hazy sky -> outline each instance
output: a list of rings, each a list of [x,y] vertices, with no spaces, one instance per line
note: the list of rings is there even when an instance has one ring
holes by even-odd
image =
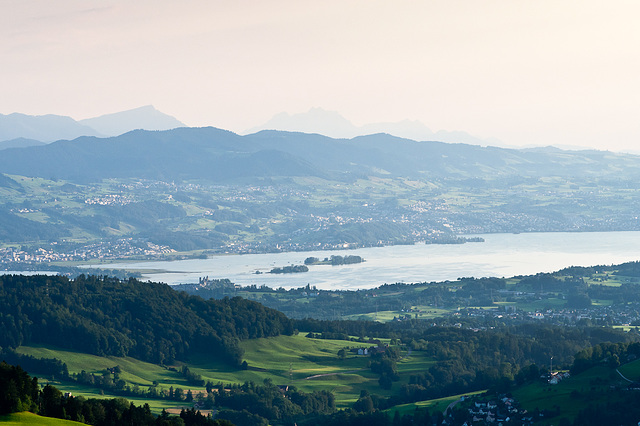
[[[640,150],[640,1],[503,0],[344,1],[266,0],[240,1],[0,0],[0,113],[59,114],[81,119],[150,104],[192,126],[211,125],[239,132],[267,121],[278,112],[300,113],[316,107],[337,111],[356,124],[412,119],[421,121],[434,130],[462,130],[484,138],[495,137],[511,145],[548,144],[582,145],[614,150]]]

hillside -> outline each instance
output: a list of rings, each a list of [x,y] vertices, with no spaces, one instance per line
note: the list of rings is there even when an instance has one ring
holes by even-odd
[[[22,137],[18,138],[0,142],[0,150],[11,148],[25,148],[31,146],[40,146],[46,144],[43,142],[41,142],[34,139],[27,139]]]
[[[180,128],[166,131],[134,131],[112,138],[85,137],[38,146],[4,149],[0,158],[0,196],[0,235],[5,246],[0,248],[0,262],[13,263],[22,258],[29,263],[131,257],[157,258],[177,251],[206,250],[235,253],[327,249],[410,243],[464,243],[461,234],[508,232],[600,231],[638,230],[640,157],[599,151],[564,151],[557,149],[516,150],[434,142],[418,142],[380,134],[349,139],[332,139],[321,135],[270,131],[243,136],[215,128]]]
[[[24,425],[27,424],[45,426],[75,426],[84,424],[84,423],[73,421],[41,416],[28,412],[23,412],[19,413],[15,413],[0,416],[0,423],[4,426]]]
[[[570,369],[573,376],[599,367],[615,368],[640,356],[638,329],[626,332],[581,320],[569,326],[544,320],[528,321],[513,314],[481,319],[476,312],[460,309],[450,319],[418,316],[391,322],[294,320],[254,302],[236,297],[211,302],[173,290],[167,285],[82,276],[74,280],[61,277],[11,275],[0,277],[0,356],[12,365],[22,365],[27,372],[36,373],[78,396],[132,397],[141,407],[148,398],[155,412],[178,406],[218,407],[222,416],[240,425],[269,424],[328,424],[343,415],[356,416],[344,424],[359,424],[363,416],[378,414],[383,425],[391,424],[389,408],[410,404],[490,389],[493,395],[511,390],[525,382],[538,380],[552,355],[555,369]],[[483,298],[471,288],[487,293],[501,279],[470,279],[452,285],[461,298]],[[541,274],[518,279],[536,289],[539,280],[544,277],[546,290],[558,293],[560,287],[572,288],[584,281],[573,279],[553,280]],[[534,404],[558,417],[556,407],[542,405],[539,383],[532,398],[525,393],[517,397],[525,407]],[[577,392],[568,391],[569,398],[590,398],[581,380]],[[637,264],[617,265],[618,272],[629,274],[637,270]],[[640,370],[632,365],[624,367],[623,375],[635,378]],[[614,399],[602,399],[603,403],[614,403],[625,398],[623,387]],[[439,418],[447,407],[430,408],[430,414]],[[564,414],[579,417],[584,406]],[[609,383],[590,383],[602,392]],[[336,408],[350,408],[354,411],[336,412]],[[559,273],[581,272],[580,267]],[[436,291],[441,285],[430,284]]]
[[[33,147],[20,150],[9,150],[0,159],[0,169],[7,173],[26,176],[64,179],[82,183],[99,181],[110,178],[132,178],[162,180],[205,179],[215,182],[250,177],[316,175],[308,163],[285,152],[268,148],[262,149],[256,144],[233,133],[213,128],[199,129],[182,128],[164,132],[133,131],[118,137],[104,139],[84,137],[71,141],[60,141],[41,147]]]
[[[563,177],[590,176],[635,178],[639,173],[640,157],[599,151],[564,151],[556,149],[518,150],[436,142],[420,142],[379,134],[346,139],[334,139],[315,134],[265,131],[245,136],[214,128],[182,128],[160,132],[135,131],[116,137],[103,139],[83,137],[70,141],[60,141],[44,146],[6,151],[0,159],[0,172],[35,177],[66,179],[78,182],[94,182],[109,178],[172,179],[204,179],[215,182],[225,182],[243,179],[254,183],[256,178],[268,176],[330,176],[337,179],[351,179],[364,176],[404,177],[438,179],[478,179],[516,176],[534,178],[557,176]]]
[[[47,344],[97,355],[129,356],[160,364],[172,362],[177,359],[185,359],[196,353],[208,353],[217,360],[237,366],[242,362],[242,351],[238,345],[239,340],[293,333],[292,323],[282,314],[256,303],[239,298],[210,301],[176,292],[166,285],[139,282],[133,279],[124,282],[114,279],[81,276],[73,281],[62,277],[4,275],[0,280],[0,347],[13,348],[26,344]]]

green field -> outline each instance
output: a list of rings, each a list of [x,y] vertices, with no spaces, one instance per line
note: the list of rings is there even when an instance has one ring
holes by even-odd
[[[7,426],[16,425],[31,425],[54,426],[61,426],[84,425],[82,423],[66,420],[44,417],[28,412],[23,412],[21,413],[13,413],[8,415],[0,416],[0,423]]]
[[[519,388],[513,391],[513,396],[520,402],[522,407],[530,411],[547,409],[552,410],[557,407],[562,407],[562,417],[566,417],[572,420],[579,411],[591,404],[600,404],[616,399],[616,394],[611,391],[611,386],[624,386],[628,384],[614,370],[606,366],[597,366],[570,378],[562,381],[556,385],[550,385],[540,380],[528,385]],[[640,363],[634,366],[627,367],[628,374],[640,373]],[[550,424],[557,424],[559,419],[554,417]]]
[[[451,309],[441,309],[426,305],[420,305],[418,306],[412,306],[410,311],[398,310],[386,311],[372,312],[364,314],[357,314],[345,316],[344,319],[357,320],[363,320],[385,322],[391,321],[395,318],[402,317],[409,314],[411,318],[428,319],[440,317],[449,313],[453,310]],[[417,292],[424,289],[424,286],[417,285],[414,290]]]
[[[640,380],[640,359],[628,363],[621,366],[618,369],[620,373],[630,380],[636,381]]]
[[[121,370],[120,378],[132,387],[136,386],[144,391],[156,381],[159,390],[168,390],[170,386],[195,393],[204,391],[204,387],[190,386],[178,372],[171,369],[179,370],[183,365],[187,365],[192,373],[200,374],[205,381],[242,384],[248,380],[260,384],[267,378],[277,385],[293,385],[303,391],[328,390],[334,393],[338,408],[348,407],[357,400],[362,390],[388,397],[403,384],[408,383],[410,375],[427,369],[434,361],[420,352],[403,353],[404,357],[397,363],[400,379],[389,392],[378,385],[378,375],[371,372],[367,365],[370,358],[348,349],[367,348],[372,344],[347,341],[305,338],[302,333],[294,336],[282,336],[244,341],[242,345],[249,368],[245,370],[238,370],[215,360],[205,354],[194,356],[187,363],[177,362],[171,366],[164,367],[127,357],[102,357],[40,346],[24,346],[19,348],[18,352],[40,358],[58,358],[66,363],[70,373],[79,373],[84,370],[89,373],[102,374],[105,369],[120,366]],[[51,382],[64,391],[89,398],[117,396],[87,385],[54,380]],[[137,405],[148,403],[155,414],[163,409],[183,407],[187,404],[173,401],[126,397]],[[346,359],[338,359],[337,351],[348,347]],[[40,377],[40,383],[48,382],[50,378]]]
[[[437,410],[443,412],[449,407],[449,405],[463,397],[481,394],[487,391],[485,390],[473,392],[458,395],[454,395],[446,397],[413,403],[399,405],[384,411],[393,416],[397,410],[401,416],[407,414],[412,414],[417,410],[424,409],[428,409],[432,412]]]

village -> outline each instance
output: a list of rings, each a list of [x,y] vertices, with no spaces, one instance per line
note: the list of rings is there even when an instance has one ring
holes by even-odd
[[[152,258],[176,252],[167,246],[158,245],[148,242],[142,242],[132,238],[126,238],[113,241],[107,241],[81,246],[72,250],[59,249],[56,243],[50,244],[48,248],[6,247],[0,249],[0,265],[19,264],[44,264],[54,262],[98,260],[114,260],[126,257],[139,257]]]
[[[521,323],[534,321],[563,326],[586,325],[623,327],[627,329],[636,329],[640,323],[640,303],[636,302],[612,306],[601,306],[595,305],[587,308],[573,309],[561,307],[528,311],[529,310],[517,309],[515,305],[508,305],[495,309],[473,308],[464,308],[452,313],[451,317],[460,319],[459,324],[463,323],[464,318],[481,320],[500,321],[514,323]]]

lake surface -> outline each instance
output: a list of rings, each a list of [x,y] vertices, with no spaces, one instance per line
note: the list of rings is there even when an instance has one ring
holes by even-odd
[[[227,278],[236,284],[291,288],[311,285],[323,289],[360,289],[376,287],[386,283],[403,282],[407,283],[452,280],[462,277],[506,277],[554,271],[569,266],[587,266],[622,263],[627,261],[640,260],[640,232],[595,232],[591,233],[537,233],[480,235],[486,242],[455,245],[429,245],[393,246],[337,251],[325,251],[213,256],[209,258],[166,262],[114,263],[100,266],[119,269],[149,270],[142,279],[171,284],[198,282],[198,278],[207,276],[211,279]],[[360,255],[367,261],[360,264],[338,266],[318,265],[309,266],[309,272],[289,274],[268,274],[271,268],[303,263],[307,257],[312,256],[322,259],[333,255]],[[255,271],[266,272],[256,276]]]

